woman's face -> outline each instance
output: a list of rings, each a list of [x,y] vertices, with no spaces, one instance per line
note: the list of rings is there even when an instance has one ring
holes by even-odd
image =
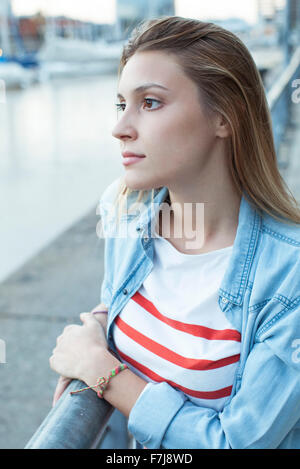
[[[118,112],[118,120],[111,134],[120,140],[121,152],[125,151],[145,155],[145,158],[140,158],[137,162],[124,167],[125,173],[125,183],[129,188],[139,190],[157,188],[166,186],[171,190],[176,190],[176,187],[189,184],[203,173],[216,142],[216,132],[212,121],[199,102],[199,92],[196,84],[185,75],[182,69],[171,56],[163,52],[153,51],[135,53],[129,60],[123,70],[119,83],[118,91],[121,108]],[[133,90],[148,83],[155,83],[165,88],[152,87],[137,92]],[[119,155],[122,162],[123,157]]]

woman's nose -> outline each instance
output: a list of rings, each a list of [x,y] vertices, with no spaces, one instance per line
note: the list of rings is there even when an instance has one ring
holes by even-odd
[[[112,131],[112,136],[120,140],[129,138],[134,139],[137,137],[137,132],[133,125],[127,119],[126,123],[125,120],[121,118],[113,128]]]

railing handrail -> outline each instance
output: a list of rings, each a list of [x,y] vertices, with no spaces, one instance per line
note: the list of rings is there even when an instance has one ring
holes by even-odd
[[[279,78],[267,93],[267,99],[270,109],[272,110],[289,83],[295,73],[300,66],[300,45],[295,51],[287,67],[283,72]]]
[[[95,391],[89,389],[74,395],[70,395],[70,391],[78,390],[87,385],[79,380],[73,380],[55,405],[27,444],[25,449],[89,449],[98,448],[109,419],[114,409],[108,402],[103,399],[99,399]]]

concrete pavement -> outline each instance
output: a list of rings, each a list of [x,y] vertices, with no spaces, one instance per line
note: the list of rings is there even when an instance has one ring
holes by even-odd
[[[6,343],[6,363],[0,363],[1,384],[0,389],[0,449],[14,448],[19,449],[23,448],[49,412],[58,375],[50,369],[48,361],[56,342],[56,338],[67,324],[80,323],[79,313],[93,308],[100,301],[100,290],[103,274],[103,240],[96,236],[96,225],[100,218],[93,208],[89,213],[51,244],[46,247],[16,272],[0,284],[0,337]]]

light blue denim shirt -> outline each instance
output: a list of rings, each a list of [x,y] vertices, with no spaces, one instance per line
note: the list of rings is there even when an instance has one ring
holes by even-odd
[[[241,332],[241,352],[230,398],[221,412],[193,404],[182,392],[175,389],[165,382],[148,384],[132,408],[128,421],[129,430],[137,440],[148,448],[247,449],[300,448],[300,225],[284,223],[254,209],[243,194],[241,201],[238,226],[231,257],[219,290],[219,306],[233,326]],[[99,204],[105,246],[104,277],[101,289],[101,301],[109,308],[107,335],[109,347],[116,352],[112,332],[114,320],[131,297],[141,286],[153,267],[153,240],[150,229],[150,222],[160,204],[166,197],[169,190],[165,187],[155,190],[153,204],[150,195],[144,203],[146,209],[121,217],[120,229],[130,228],[129,236],[114,236],[110,228],[116,226],[114,217],[108,217],[108,209],[113,201],[119,184],[118,178],[104,192]],[[127,208],[137,197],[136,191],[130,195]]]

